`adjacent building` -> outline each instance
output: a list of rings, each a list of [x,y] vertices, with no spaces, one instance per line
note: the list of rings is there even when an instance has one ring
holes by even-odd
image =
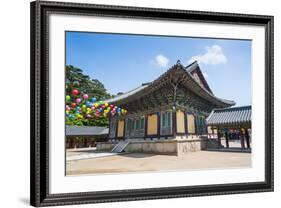
[[[108,127],[88,126],[72,126],[66,125],[65,133],[66,137],[66,148],[77,148],[92,147],[96,146],[96,142],[105,140],[108,136]]]
[[[222,143],[222,136],[225,141],[225,147],[228,148],[230,147],[229,142],[231,140],[240,140],[242,150],[243,148],[251,149],[251,128],[252,110],[251,106],[241,106],[237,107],[220,109],[214,109],[207,118],[206,122],[208,126],[208,133],[211,135],[217,134],[218,146],[220,147]]]

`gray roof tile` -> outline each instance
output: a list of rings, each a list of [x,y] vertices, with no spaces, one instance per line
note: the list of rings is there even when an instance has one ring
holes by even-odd
[[[108,134],[109,131],[107,127],[88,126],[68,126],[67,124],[66,129],[66,136],[89,136],[104,135]]]
[[[164,80],[166,76],[168,76],[173,70],[177,70],[178,66],[182,70],[181,73],[178,73],[178,76],[186,75],[188,77],[185,79],[189,81],[185,81],[188,86],[192,91],[194,88],[194,92],[199,94],[205,99],[211,100],[213,102],[222,107],[225,106],[230,106],[235,105],[235,102],[230,100],[222,99],[217,97],[210,91],[201,86],[191,73],[192,71],[198,67],[199,67],[197,62],[196,61],[186,67],[182,66],[179,61],[176,65],[174,65],[163,74],[157,78],[157,79],[152,82],[146,83],[132,90],[122,94],[110,99],[104,100],[104,102],[113,103],[120,105],[121,104],[125,102],[129,97],[133,97],[137,94],[149,89],[150,88],[154,85]]]
[[[208,125],[228,125],[232,124],[249,123],[251,122],[251,106],[243,106],[239,107],[228,108],[218,109],[214,109],[211,113],[206,120]]]

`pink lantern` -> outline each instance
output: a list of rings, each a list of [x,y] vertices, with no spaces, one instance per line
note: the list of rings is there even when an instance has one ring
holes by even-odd
[[[78,105],[81,101],[81,99],[79,98],[78,99],[77,97],[76,102]]]
[[[84,99],[88,99],[88,95],[86,94],[84,94],[83,97]]]
[[[66,106],[66,110],[69,111],[70,111],[70,108],[67,104]]]

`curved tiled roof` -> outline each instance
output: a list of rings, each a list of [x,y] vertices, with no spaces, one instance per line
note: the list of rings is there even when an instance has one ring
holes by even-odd
[[[201,70],[200,69],[200,68],[197,61],[195,61],[193,62],[186,67],[187,72],[189,72],[194,78],[194,74],[197,74],[199,76],[200,80],[202,83],[204,88],[208,91],[213,94],[213,93],[208,84]]]
[[[175,75],[179,78],[185,77],[185,80],[182,82],[185,87],[199,96],[206,100],[215,104],[215,106],[220,107],[229,107],[235,105],[235,102],[230,100],[222,99],[217,97],[212,93],[210,89],[207,89],[203,86],[201,86],[191,73],[192,71],[193,70],[198,69],[199,65],[196,61],[189,65],[190,66],[184,67],[182,66],[179,61],[178,62],[155,80],[153,82],[144,84],[128,92],[122,94],[110,99],[104,101],[104,102],[115,103],[117,102],[118,104],[125,103],[126,101],[134,96],[141,95],[147,93],[160,83],[163,82],[167,81],[166,78],[170,76],[173,72],[177,71],[177,75]],[[175,76],[171,77],[175,78]]]
[[[149,86],[149,83],[145,84],[144,84],[132,90],[117,96],[116,97],[105,100],[104,102],[113,103],[120,100],[124,99],[132,95],[133,95]]]
[[[240,106],[242,107],[238,107],[219,109],[214,109],[211,113],[206,120],[208,126],[209,125],[235,125],[245,123],[250,123],[252,114],[251,111],[251,106]]]
[[[67,125],[66,128],[66,136],[90,136],[105,135],[109,133],[108,127],[89,126],[71,126]]]
[[[206,100],[210,100],[216,103],[218,104],[216,105],[222,105],[220,106],[228,107],[232,106],[236,104],[234,101],[229,100],[216,97],[213,93],[204,87],[200,85],[194,77],[195,76],[192,76],[190,72],[185,70],[191,79],[195,83],[194,85],[199,88],[202,93],[201,96],[199,95],[201,97],[205,98]],[[196,67],[198,67],[197,63],[195,60],[191,66],[192,68],[192,65],[197,65]]]

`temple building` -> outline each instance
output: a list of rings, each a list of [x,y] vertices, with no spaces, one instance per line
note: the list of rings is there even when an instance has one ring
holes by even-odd
[[[111,99],[104,101],[116,105],[127,110],[126,116],[116,116],[110,117],[108,144],[112,141],[114,143],[119,142],[119,150],[149,152],[174,153],[179,154],[185,152],[198,150],[204,148],[203,140],[203,136],[207,134],[207,130],[206,119],[212,111],[214,109],[226,108],[235,105],[234,101],[227,100],[216,97],[210,88],[202,73],[198,64],[196,61],[185,67],[179,61],[155,80],[149,83],[145,83],[138,87],[126,93],[121,94]]]
[[[251,106],[241,106],[239,107],[228,108],[220,109],[214,109],[207,118],[206,122],[208,126],[208,134],[211,135],[217,134],[218,148],[222,147],[222,137],[224,138],[225,142],[224,148],[230,148],[229,142],[231,138],[233,140],[240,140],[242,150],[243,148],[251,149],[251,135],[250,137],[251,128],[252,110]]]

